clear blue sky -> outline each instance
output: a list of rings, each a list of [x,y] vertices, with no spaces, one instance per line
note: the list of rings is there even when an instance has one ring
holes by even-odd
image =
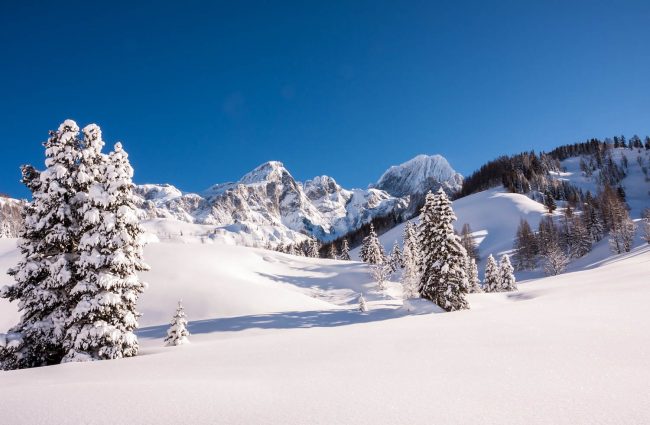
[[[650,1],[375,1],[158,1],[123,2],[5,2],[0,18],[0,141],[0,191],[16,196],[28,196],[18,181],[20,163],[43,164],[42,140],[65,118],[74,118],[81,126],[96,121],[103,129],[106,141],[123,140],[136,170],[136,182],[170,182],[187,191],[199,191],[217,182],[232,181],[265,160],[281,160],[298,180],[328,173],[346,187],[363,187],[376,180],[387,167],[422,153],[445,155],[456,169],[466,174],[497,155],[532,149],[541,150],[594,137],[650,133]]]

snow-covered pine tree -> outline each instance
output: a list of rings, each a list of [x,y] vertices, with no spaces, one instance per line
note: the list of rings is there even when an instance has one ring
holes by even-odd
[[[362,262],[367,262],[367,253],[369,237],[367,236],[362,239],[362,241],[359,252],[359,256]]]
[[[389,262],[391,269],[393,273],[399,269],[403,267],[403,258],[398,242],[395,240],[389,257]]]
[[[68,291],[74,284],[74,264],[79,237],[74,212],[74,199],[77,193],[74,178],[75,169],[80,157],[78,136],[79,128],[73,120],[66,120],[50,137],[45,144],[46,169],[40,173],[30,166],[23,167],[23,181],[32,193],[32,201],[26,204],[23,211],[24,224],[20,234],[19,249],[22,257],[17,265],[8,271],[15,281],[12,285],[6,286],[0,291],[0,297],[13,301],[17,299],[21,315],[19,323],[10,329],[8,333],[0,336],[0,366],[4,369],[14,369],[59,364],[64,354],[63,339],[65,332],[65,319],[69,311]]]
[[[370,232],[367,238],[366,242],[365,257],[364,261],[371,264],[382,264],[386,262],[386,255],[381,244],[372,224],[370,226]]]
[[[570,236],[572,240],[570,244],[571,248],[570,256],[574,258],[579,258],[591,251],[592,245],[592,236],[586,228],[582,217],[574,216],[571,221],[570,230]]]
[[[294,243],[290,243],[288,246],[287,250],[287,254],[292,255],[298,255],[296,251],[295,245]]]
[[[68,351],[63,361],[83,361],[109,359],[135,356],[138,351],[138,343],[134,331],[137,327],[136,301],[146,286],[137,276],[137,272],[149,270],[142,257],[142,231],[136,211],[132,180],[133,170],[121,143],[117,143],[107,159],[100,151],[103,144],[99,127],[92,125],[84,128],[84,138],[86,145],[83,155],[87,175],[94,176],[88,188],[88,198],[79,209],[80,214],[79,223],[83,233],[79,247],[80,254],[77,266],[79,281],[70,293],[74,306],[67,323],[66,347]]]
[[[466,260],[466,273],[468,277],[468,287],[469,293],[478,293],[482,292],[482,291],[478,274],[478,270],[476,262],[474,259],[468,256]]]
[[[500,288],[500,278],[499,267],[494,257],[490,254],[487,260],[485,267],[484,277],[483,284],[483,288],[484,292],[498,292]]]
[[[308,250],[308,257],[315,258],[319,258],[320,256],[320,247],[321,247],[320,243],[316,238],[312,236],[309,241]]]
[[[591,237],[591,242],[595,243],[601,240],[604,234],[604,227],[601,219],[599,210],[596,207],[596,203],[589,192],[588,192],[586,196],[583,210],[582,219],[588,233]]]
[[[341,250],[339,258],[340,260],[349,261],[351,260],[350,255],[349,248],[349,244],[347,238],[344,238],[341,245]]]
[[[469,257],[475,260],[479,260],[479,253],[478,248],[476,244],[472,235],[472,230],[469,224],[465,223],[462,228],[461,233],[461,243],[465,249]]]
[[[544,204],[546,207],[548,211],[548,213],[553,213],[557,207],[557,206],[553,197],[550,191],[547,190],[544,195]]]
[[[401,277],[401,281],[403,289],[403,295],[404,299],[413,298],[419,296],[419,269],[417,231],[416,226],[411,222],[407,222],[404,228],[402,260],[404,266]]]
[[[436,195],[428,193],[420,215],[419,238],[419,243],[422,254],[420,292],[423,297],[432,301],[447,311],[452,311],[470,308],[465,295],[468,293],[468,283],[465,271],[465,259],[467,254],[460,242],[460,238],[454,232],[453,223],[456,218],[446,193],[440,188]]]
[[[500,291],[506,292],[511,291],[517,290],[516,280],[514,274],[514,270],[512,266],[508,255],[504,254],[501,258],[499,266],[499,275]]]
[[[364,313],[368,311],[367,304],[365,299],[362,294],[360,294],[359,299],[359,306],[358,308],[360,312]]]
[[[330,245],[328,252],[328,258],[333,259],[337,259],[338,255],[335,243],[332,242]]]
[[[186,327],[188,322],[181,301],[179,300],[175,315],[173,317],[168,330],[167,335],[164,341],[166,346],[177,346],[187,344],[189,343],[189,338],[190,334]]]
[[[515,253],[513,259],[517,270],[534,270],[537,265],[536,257],[538,253],[536,237],[529,224],[526,220],[522,218],[518,227],[515,240],[514,249]]]

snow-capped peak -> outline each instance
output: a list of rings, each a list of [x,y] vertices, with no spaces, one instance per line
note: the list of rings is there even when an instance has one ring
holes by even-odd
[[[262,164],[242,177],[239,182],[241,184],[252,184],[273,181],[279,181],[287,176],[291,177],[291,175],[281,162],[277,161],[269,161]]]
[[[381,177],[375,186],[380,189],[384,190],[394,196],[405,196],[411,194],[422,193],[442,187],[446,190],[453,192],[461,188],[463,177],[454,170],[446,159],[440,155],[427,155],[421,154],[399,165],[390,167]]]

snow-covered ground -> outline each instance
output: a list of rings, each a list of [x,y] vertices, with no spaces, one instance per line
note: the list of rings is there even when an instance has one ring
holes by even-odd
[[[471,423],[476,424],[640,424],[650,422],[650,400],[647,396],[650,313],[650,249],[647,245],[600,263],[592,269],[524,283],[516,294],[472,294],[471,310],[453,313],[409,315],[399,308],[398,287],[387,297],[376,293],[363,264],[300,258],[257,249],[219,245],[163,243],[149,245],[145,253],[154,270],[145,275],[151,286],[142,298],[143,325],[151,325],[140,330],[141,355],[133,359],[66,365],[0,373],[0,401],[3,424],[70,423],[117,424],[252,424],[389,424]],[[190,319],[191,345],[165,348],[161,341],[178,297],[182,297]],[[356,311],[356,294],[361,292],[369,299],[370,310],[366,315]],[[0,249],[1,266],[17,253],[3,240]],[[1,305],[4,325],[11,307]]]

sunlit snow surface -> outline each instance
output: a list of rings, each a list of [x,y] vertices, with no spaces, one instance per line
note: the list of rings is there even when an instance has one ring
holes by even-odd
[[[150,286],[142,298],[141,355],[133,359],[0,372],[0,398],[3,408],[3,424],[72,423],[119,424],[213,424],[309,424],[482,423],[504,424],[649,423],[650,405],[647,397],[650,314],[650,251],[646,245],[595,265],[593,269],[522,283],[517,293],[470,295],[470,311],[436,314],[416,302],[413,315],[400,308],[399,287],[394,283],[385,297],[375,291],[364,264],[299,258],[258,249],[220,245],[161,243],[148,245],[145,253],[153,271],[144,274]],[[178,298],[182,298],[190,320],[191,345],[165,349],[162,339]],[[3,266],[17,258],[7,239],[0,244],[0,261]],[[0,307],[3,325],[15,321],[13,308],[4,303]],[[356,310],[356,295],[361,291],[368,301],[370,312],[363,314]]]

